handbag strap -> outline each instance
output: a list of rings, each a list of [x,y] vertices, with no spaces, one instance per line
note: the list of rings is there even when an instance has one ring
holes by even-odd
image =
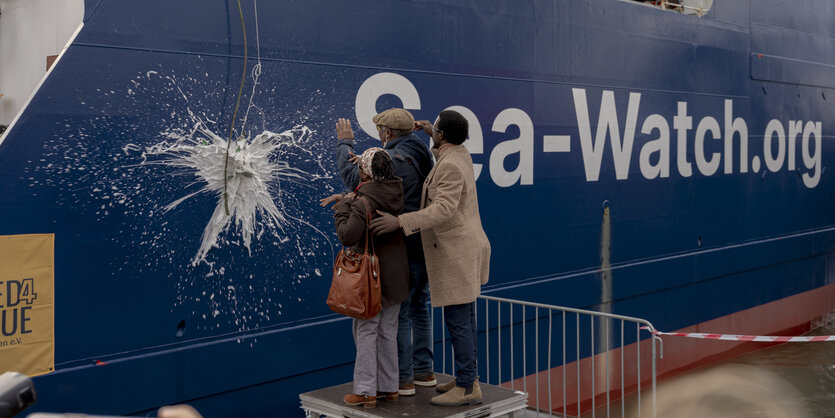
[[[365,232],[366,236],[365,243],[364,254],[368,254],[369,232],[370,227],[370,223],[372,216],[369,203],[365,196],[359,196],[358,199],[363,201],[365,205],[366,209],[366,215],[367,215]],[[372,253],[375,254],[375,250],[373,240],[373,233],[370,236],[371,243]]]

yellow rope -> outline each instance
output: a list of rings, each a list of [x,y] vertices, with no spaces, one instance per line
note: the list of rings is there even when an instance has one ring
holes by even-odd
[[[244,64],[241,82],[230,129],[229,139],[227,146],[225,157],[224,174],[224,193],[223,193],[226,215],[229,216],[230,214],[228,203],[228,194],[227,190],[228,174],[228,164],[229,152],[233,138],[234,128],[247,72],[247,65],[248,53],[246,31],[240,0],[237,0],[238,7],[241,21],[244,41]]]

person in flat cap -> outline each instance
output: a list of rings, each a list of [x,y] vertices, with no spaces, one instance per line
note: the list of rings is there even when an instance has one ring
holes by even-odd
[[[399,395],[410,396],[415,394],[415,385],[432,387],[437,384],[433,371],[433,358],[429,309],[427,305],[429,299],[428,278],[420,234],[415,234],[405,238],[410,274],[410,297],[401,306],[397,339],[399,363]],[[415,121],[413,115],[405,109],[391,108],[373,117],[382,147],[389,155],[394,165],[394,174],[402,179],[405,199],[403,213],[417,211],[420,206],[424,179],[433,167],[433,157],[428,147],[413,132]],[[354,191],[360,182],[357,163],[359,162],[354,149],[354,134],[348,119],[341,118],[336,122],[337,142],[335,149],[336,162],[342,179],[347,189]]]
[[[472,159],[464,143],[468,136],[468,120],[457,111],[445,110],[440,113],[434,126],[428,121],[418,121],[415,126],[428,134],[432,139],[436,163],[423,185],[423,197],[420,210],[396,215],[382,212],[368,224],[374,234],[389,234],[395,231],[403,231],[407,237],[420,233],[428,270],[432,307],[443,307],[444,319],[453,346],[456,378],[437,385],[436,391],[443,394],[431,398],[431,404],[449,406],[482,403],[482,394],[478,381],[477,350],[478,346],[475,301],[480,294],[481,286],[487,283],[489,276],[490,243],[481,223]]]

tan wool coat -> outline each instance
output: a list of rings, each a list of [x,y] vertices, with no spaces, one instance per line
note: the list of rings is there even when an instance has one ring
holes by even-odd
[[[489,272],[490,244],[481,223],[471,156],[464,145],[444,145],[436,156],[437,162],[425,179],[420,211],[403,214],[397,217],[406,236],[420,232],[426,260],[432,306],[437,307],[474,302],[480,293],[480,287],[488,281]]]

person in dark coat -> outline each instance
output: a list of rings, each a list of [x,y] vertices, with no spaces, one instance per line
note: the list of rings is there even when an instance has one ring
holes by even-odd
[[[369,251],[373,244],[374,252],[380,261],[382,308],[379,314],[367,320],[353,318],[353,333],[357,349],[354,373],[354,388],[352,393],[345,396],[344,401],[350,405],[376,406],[376,398],[384,396],[386,400],[393,401],[398,399],[399,376],[397,342],[398,321],[401,304],[409,297],[409,267],[404,237],[400,230],[389,234],[374,236],[369,233]],[[336,194],[321,200],[322,207],[336,201],[333,208],[337,235],[342,244],[360,252],[364,251],[368,215],[377,216],[377,210],[402,213],[404,204],[402,180],[393,174],[393,164],[388,154],[382,148],[372,148],[365,151],[359,159],[361,182],[353,193],[345,195]]]

